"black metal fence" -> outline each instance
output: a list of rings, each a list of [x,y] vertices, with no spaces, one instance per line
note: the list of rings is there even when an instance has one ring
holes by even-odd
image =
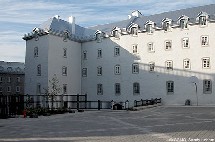
[[[154,98],[156,99],[152,99],[148,100],[149,99],[145,100],[142,100],[142,99],[138,101],[139,100],[135,100],[134,103],[134,107],[145,106],[157,104],[161,104],[161,98]]]

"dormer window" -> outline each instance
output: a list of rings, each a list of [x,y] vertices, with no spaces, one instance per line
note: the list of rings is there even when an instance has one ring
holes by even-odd
[[[131,29],[131,33],[133,36],[137,36],[138,34],[138,27],[132,27]]]
[[[162,20],[163,24],[163,29],[166,31],[171,31],[171,26],[172,20],[167,18],[166,18]]]
[[[101,32],[99,31],[97,32],[96,33],[96,39],[97,43],[100,43],[102,40],[101,36]]]
[[[181,29],[187,29],[188,25],[187,21],[185,19],[181,19],[180,21],[180,25]]]
[[[199,19],[199,24],[202,26],[206,26],[207,24],[206,16],[200,16]]]
[[[199,23],[200,27],[205,27],[207,25],[207,21],[208,15],[206,12],[200,12],[197,17],[196,19]]]
[[[67,31],[65,31],[63,35],[63,41],[67,42],[65,41],[67,41],[67,38],[69,38],[69,32]]]
[[[189,17],[184,15],[183,15],[179,17],[177,21],[177,22],[179,25],[181,29],[187,29],[188,27],[188,23]]]
[[[147,34],[152,34],[154,31],[154,24],[155,26],[154,22],[153,22],[149,20],[149,22],[148,20],[145,25],[146,31],[149,33]]]
[[[113,37],[114,35],[115,39],[119,39],[120,38],[119,34],[119,30],[114,30],[113,33]]]

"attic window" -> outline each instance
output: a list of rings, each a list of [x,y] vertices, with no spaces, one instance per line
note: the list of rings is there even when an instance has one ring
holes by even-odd
[[[119,30],[114,30],[113,32],[113,36],[117,39],[119,39]]]
[[[170,21],[166,21],[165,23],[164,21],[164,26],[163,27],[165,31],[170,31],[171,29],[171,22]]]
[[[148,24],[146,27],[146,31],[149,33],[153,33],[153,29],[152,24]]]
[[[65,31],[63,35],[63,41],[67,42],[65,41],[67,41],[67,38],[69,38],[69,32],[67,31]]]
[[[102,41],[101,38],[101,33],[96,33],[96,39],[97,43],[101,42]]]
[[[202,26],[206,26],[207,24],[206,16],[200,16],[199,19],[199,24]]]
[[[181,29],[187,29],[188,27],[188,21],[185,19],[181,19],[180,21],[180,25]]]
[[[138,28],[136,27],[132,27],[131,29],[131,33],[133,36],[137,36],[138,34]]]

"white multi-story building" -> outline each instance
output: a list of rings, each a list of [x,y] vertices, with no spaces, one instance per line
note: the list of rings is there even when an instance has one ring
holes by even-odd
[[[132,107],[134,100],[157,98],[161,98],[164,105],[184,105],[186,100],[190,100],[192,105],[215,105],[215,88],[214,84],[215,76],[215,58],[213,54],[215,51],[215,4],[173,11],[149,16],[144,16],[138,11],[134,11],[127,20],[114,23],[85,28],[75,24],[75,18],[70,16],[69,21],[65,21],[56,16],[41,24],[38,28],[34,28],[33,32],[26,34],[23,38],[26,42],[26,51],[25,94],[44,94],[43,88],[47,88],[51,79],[56,75],[59,80],[59,85],[63,88],[61,94],[87,94],[90,101],[100,100],[105,101],[109,101],[113,100],[117,102],[129,100]]]

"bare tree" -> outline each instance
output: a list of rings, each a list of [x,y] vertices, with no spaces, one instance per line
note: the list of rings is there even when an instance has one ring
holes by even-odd
[[[50,81],[49,79],[49,85],[47,89],[44,88],[45,92],[45,94],[50,100],[51,98],[51,108],[53,111],[54,105],[54,100],[56,100],[56,97],[61,91],[62,90],[59,84],[59,81],[55,73],[54,76]]]

